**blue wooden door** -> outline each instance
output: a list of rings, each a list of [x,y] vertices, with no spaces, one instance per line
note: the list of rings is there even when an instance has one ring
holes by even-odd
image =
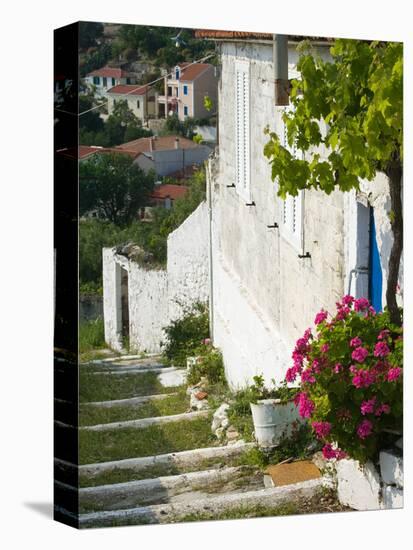
[[[370,207],[370,230],[369,263],[369,288],[370,302],[376,311],[382,311],[382,272],[379,252],[376,237],[376,231],[374,219],[374,209]]]

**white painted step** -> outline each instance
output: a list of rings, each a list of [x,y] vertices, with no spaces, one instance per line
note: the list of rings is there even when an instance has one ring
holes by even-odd
[[[177,395],[177,392],[173,392],[166,394],[158,394],[143,396],[134,397],[130,398],[114,400],[107,401],[91,402],[82,402],[81,405],[91,406],[96,407],[109,408],[119,406],[131,406],[136,405],[143,404],[149,401],[160,400]]]
[[[86,426],[79,426],[79,430],[98,431],[127,428],[133,427],[134,428],[145,428],[152,425],[157,425],[174,422],[193,420],[200,417],[207,417],[211,412],[207,409],[204,410],[165,416],[153,417],[124,421]]]
[[[275,506],[313,496],[320,488],[331,485],[325,478],[319,478],[299,483],[279,487],[236,493],[226,494],[190,502],[178,502],[170,504],[153,505],[128,509],[81,514],[79,518],[80,527],[112,526],[113,522],[127,521],[148,524],[163,523],[168,523],[180,521],[188,514],[200,513],[208,511],[218,513],[241,507],[256,506],[254,505]]]
[[[160,365],[156,365],[152,366],[145,366],[125,368],[120,368],[114,369],[113,367],[109,370],[93,371],[89,374],[94,375],[101,375],[101,376],[138,374],[146,373],[150,372],[158,374],[165,373],[175,373],[179,370],[174,367],[168,367]]]
[[[79,470],[79,473],[93,477],[105,472],[110,472],[116,470],[122,470],[126,469],[138,472],[142,471],[149,467],[156,465],[175,465],[183,468],[188,466],[195,467],[206,459],[232,457],[237,456],[254,447],[255,443],[243,443],[238,445],[200,448],[172,453],[133,458],[82,465],[76,465],[61,459],[55,458],[55,466],[64,473],[70,471],[75,471]]]
[[[200,495],[205,498],[211,498],[218,493],[240,492],[263,487],[263,476],[245,466],[226,467],[147,479],[78,489],[57,481],[56,486],[63,490],[78,492],[80,506],[90,510],[116,510],[163,503],[171,503],[177,500],[199,500]]]

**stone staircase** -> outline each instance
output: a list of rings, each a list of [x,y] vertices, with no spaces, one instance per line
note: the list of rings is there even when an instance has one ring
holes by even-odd
[[[322,478],[280,487],[265,488],[263,473],[257,468],[243,464],[241,457],[255,444],[240,442],[231,445],[221,446],[213,441],[209,446],[176,452],[171,441],[171,452],[149,456],[131,457],[76,466],[63,460],[55,459],[56,471],[55,487],[58,492],[78,493],[79,503],[79,527],[95,527],[134,524],[166,523],[184,521],[187,517],[206,512],[210,514],[258,505],[275,506],[305,497],[310,497],[329,482]],[[146,403],[162,401],[185,385],[185,372],[181,369],[162,366],[156,357],[142,360],[131,358],[113,361],[104,360],[91,365],[91,374],[117,377],[127,374],[139,375],[145,372],[155,372],[163,386],[174,388],[170,393],[134,396],[126,398],[89,402],[87,406],[97,409],[109,409],[113,407],[139,407]],[[184,422],[211,415],[210,410],[192,411],[181,413],[79,427],[82,432],[114,433],[127,429],[136,429],[136,438],[141,434],[139,430],[152,426],[163,425],[166,431],[171,423]],[[80,489],[68,483],[75,471],[79,473]],[[65,510],[57,509],[60,514],[72,515]]]

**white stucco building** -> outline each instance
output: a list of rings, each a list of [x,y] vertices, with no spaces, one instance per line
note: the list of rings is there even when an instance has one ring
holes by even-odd
[[[136,84],[137,80],[135,75],[130,73],[119,67],[108,67],[106,66],[88,73],[84,79],[85,84],[89,89],[94,91],[98,97],[106,96],[107,91],[115,86],[120,85]]]
[[[290,359],[295,340],[313,323],[315,315],[322,307],[333,312],[336,301],[348,292],[356,296],[368,296],[379,309],[384,301],[388,260],[392,238],[388,219],[389,201],[387,178],[382,175],[369,185],[366,181],[361,194],[335,191],[329,196],[320,191],[302,191],[298,197],[284,201],[277,197],[277,185],[271,181],[270,166],[262,151],[268,139],[263,130],[267,125],[285,141],[282,114],[287,107],[274,106],[274,68],[272,35],[258,33],[237,33],[214,31],[198,31],[199,36],[217,40],[221,55],[221,77],[219,85],[219,149],[209,169],[209,191],[212,211],[211,242],[212,278],[211,313],[214,345],[222,349],[227,376],[232,385],[239,386],[249,382],[254,374],[263,374],[268,382],[273,378],[281,380],[290,364]],[[292,39],[289,43],[289,79],[297,77],[297,42]],[[315,45],[318,54],[325,58],[329,56],[329,42],[319,40]]]
[[[145,85],[117,85],[107,90],[106,95],[108,99],[108,115],[112,114],[115,106],[118,101],[125,101],[128,107],[133,113],[142,123],[146,123],[149,118],[156,118],[158,115],[157,93],[155,89]]]

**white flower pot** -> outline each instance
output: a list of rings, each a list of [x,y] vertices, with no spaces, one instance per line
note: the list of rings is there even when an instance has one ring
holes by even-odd
[[[255,433],[255,437],[259,446],[264,447],[277,446],[281,439],[291,436],[298,422],[302,424],[302,419],[298,413],[298,409],[292,400],[284,404],[278,399],[264,399],[250,404],[252,413]]]

